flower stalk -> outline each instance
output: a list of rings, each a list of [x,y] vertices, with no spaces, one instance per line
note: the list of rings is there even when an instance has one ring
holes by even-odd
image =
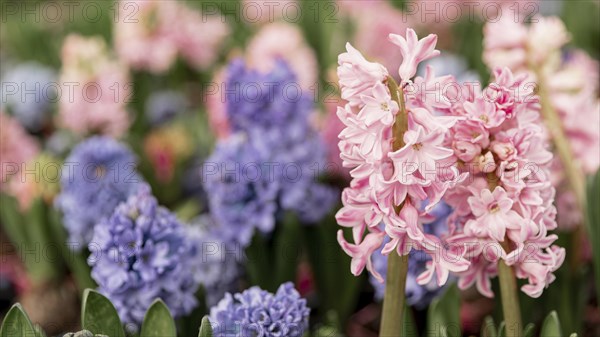
[[[498,276],[500,287],[502,308],[506,329],[506,337],[521,337],[522,329],[521,315],[518,295],[516,286],[516,279],[514,271],[512,267],[507,265],[505,261],[500,259],[498,263]],[[488,187],[492,192],[498,185],[499,178],[492,172],[487,174]],[[508,237],[505,237],[502,247],[506,253],[510,252]]]
[[[402,326],[403,322],[405,304],[406,300],[405,295],[406,280],[408,271],[408,256],[401,256],[396,252],[392,252],[388,257],[387,273],[380,330],[380,336],[401,336],[403,332]],[[393,127],[393,152],[405,146],[403,138],[404,133],[408,130],[408,118],[404,100],[404,94],[401,88],[397,84],[392,77],[387,77],[387,85],[393,100],[397,102],[400,108],[396,117]],[[397,213],[402,208],[402,204],[395,207]]]
[[[570,147],[570,143],[563,129],[561,120],[557,112],[553,107],[550,101],[550,97],[544,85],[538,82],[538,95],[540,99],[541,107],[541,114],[553,141],[553,144],[564,168],[565,173],[571,187],[576,196],[577,202],[581,210],[585,210],[586,205],[585,190],[585,177],[582,170],[577,166],[577,162]],[[538,68],[535,69],[536,77],[541,83],[543,79],[542,71]]]
[[[521,337],[522,333],[522,326],[519,302],[517,291],[516,279],[513,268],[507,265],[504,260],[500,259],[498,267],[498,273],[500,288],[503,313],[504,319],[506,326],[506,337]],[[502,248],[506,250],[506,246]]]

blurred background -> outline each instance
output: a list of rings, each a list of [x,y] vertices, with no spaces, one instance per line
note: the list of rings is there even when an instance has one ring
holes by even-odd
[[[348,174],[341,166],[336,138],[342,127],[335,116],[336,106],[342,105],[336,78],[337,57],[349,42],[371,60],[380,62],[390,69],[397,69],[401,60],[399,51],[387,42],[388,33],[403,34],[408,26],[422,34],[438,34],[438,46],[443,56],[435,60],[437,68],[460,79],[487,83],[491,73],[483,61],[484,23],[508,16],[527,21],[539,16],[559,16],[571,36],[564,57],[572,50],[585,51],[597,74],[597,61],[600,56],[600,1],[369,1],[363,0],[315,1],[204,1],[200,0],[140,1],[0,1],[1,156],[2,170],[0,232],[0,317],[19,300],[32,318],[51,336],[78,329],[81,290],[93,284],[85,246],[64,219],[70,206],[57,201],[67,190],[57,171],[76,146],[90,137],[101,136],[118,140],[134,153],[136,173],[149,184],[156,199],[206,240],[214,223],[230,221],[211,196],[230,196],[234,190],[223,191],[205,183],[203,167],[218,150],[217,144],[235,131],[235,121],[227,120],[227,85],[233,76],[259,76],[235,70],[235,60],[243,60],[247,68],[266,73],[278,68],[278,60],[284,60],[306,107],[264,105],[262,109],[286,109],[307,116],[302,122],[310,129],[296,140],[318,153],[318,184],[309,186],[297,200],[307,200],[304,209],[285,207],[286,200],[279,202],[275,228],[253,237],[254,228],[250,228],[234,259],[197,267],[201,287],[195,294],[201,305],[177,322],[183,337],[196,332],[202,316],[227,291],[239,291],[256,284],[272,291],[283,281],[292,280],[311,308],[311,331],[316,335],[330,331],[349,336],[377,336],[383,288],[365,273],[355,278],[349,271],[350,260],[337,245],[335,213],[339,207],[339,192],[349,183]],[[563,212],[559,206],[560,245],[567,248],[567,261],[557,273],[557,281],[537,300],[521,296],[524,322],[540,322],[550,310],[557,310],[565,331],[577,331],[582,336],[600,336],[600,313],[593,271],[593,245],[600,245],[599,234],[582,229],[584,215],[570,204],[568,193],[564,193]],[[457,319],[465,336],[478,335],[487,315],[499,322],[499,305],[471,290],[459,292],[453,283],[442,289],[409,285],[411,328],[423,335],[429,329],[427,312],[432,302],[446,296],[462,303]],[[23,170],[44,178],[20,180],[10,177]],[[15,242],[40,243],[35,249]],[[248,262],[243,256],[268,256]],[[293,146],[283,142],[282,150],[292,152]],[[83,244],[84,249],[71,249],[77,244]],[[5,163],[25,164],[15,168]]]

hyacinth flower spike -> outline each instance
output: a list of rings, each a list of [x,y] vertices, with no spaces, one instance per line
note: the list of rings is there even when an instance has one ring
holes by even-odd
[[[459,176],[457,170],[448,170],[451,176],[444,176],[439,169],[445,162],[452,161],[453,151],[442,145],[444,134],[457,118],[437,116],[422,97],[405,95],[404,87],[410,84],[420,62],[438,55],[439,51],[435,50],[436,36],[432,35],[420,40],[412,29],[407,29],[406,38],[392,34],[389,38],[392,43],[399,46],[403,57],[399,71],[402,87],[398,85],[381,64],[367,61],[360,52],[348,44],[347,51],[339,56],[338,74],[343,98],[349,102],[346,106],[338,108],[337,115],[346,127],[339,135],[339,146],[344,166],[351,169],[352,183],[344,192],[342,198],[344,205],[336,217],[340,226],[352,228],[354,244],[347,242],[341,230],[338,234],[338,241],[345,252],[352,257],[351,272],[358,276],[366,267],[378,281],[383,282],[383,278],[375,270],[371,261],[372,254],[380,249],[384,255],[389,255],[380,336],[396,336],[402,329],[402,315],[405,304],[404,292],[408,267],[408,254],[412,249],[421,250],[432,256],[433,261],[420,278],[424,283],[436,274],[438,283],[445,283],[449,272],[458,272],[466,270],[468,263],[460,252],[443,252],[457,257],[454,263],[442,263],[439,255],[442,245],[439,238],[425,233],[418,219],[428,211],[422,212],[429,200],[428,210],[440,201],[445,191],[464,176]],[[445,78],[435,78],[432,74],[425,81],[443,81]]]
[[[337,114],[345,128],[339,135],[340,156],[345,167],[349,168],[352,181],[342,194],[343,207],[336,216],[339,225],[352,228],[354,244],[347,242],[343,232],[338,232],[338,241],[343,250],[352,257],[351,272],[356,276],[366,268],[378,282],[384,279],[375,269],[371,257],[376,251],[388,256],[380,336],[396,336],[401,333],[408,259],[410,251],[420,251],[431,257],[422,273],[415,280],[422,285],[434,280],[441,286],[447,281],[451,272],[460,278],[458,284],[462,289],[475,285],[484,296],[493,297],[490,279],[496,276],[500,278],[502,301],[506,322],[518,336],[521,330],[519,309],[516,298],[516,278],[525,279],[529,282],[520,289],[530,296],[538,297],[554,278],[553,274],[564,261],[564,249],[551,245],[557,237],[546,233],[556,228],[554,202],[555,193],[548,179],[552,154],[546,150],[542,130],[537,125],[539,114],[537,101],[525,101],[512,93],[525,82],[523,76],[513,76],[508,68],[494,71],[495,85],[488,88],[498,92],[497,100],[485,100],[480,91],[471,91],[458,102],[444,101],[445,96],[439,91],[440,100],[431,101],[427,94],[432,88],[455,81],[452,76],[435,77],[433,69],[428,67],[425,76],[412,79],[420,62],[438,55],[433,34],[419,41],[413,30],[407,29],[406,38],[392,34],[389,39],[400,47],[403,58],[399,71],[401,87],[396,83],[383,66],[368,61],[355,49],[348,45],[346,53],[340,55],[338,71],[343,98],[349,103],[339,108]],[[442,199],[455,210],[447,224],[449,232],[443,236],[431,235],[424,230],[423,221]],[[535,266],[523,258],[523,246],[537,247]],[[486,256],[481,247],[496,247],[498,253]],[[536,173],[526,167],[533,163],[540,169]]]

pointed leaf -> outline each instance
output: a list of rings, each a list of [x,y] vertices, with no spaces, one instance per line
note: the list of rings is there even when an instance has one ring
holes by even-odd
[[[40,326],[36,324],[34,327],[36,333],[35,337],[46,337],[46,335],[44,331],[41,326]]]
[[[87,288],[84,293],[82,304],[82,328],[90,331],[95,334],[102,334],[114,337],[125,337],[125,334],[117,312],[112,303],[105,297],[96,291]]]
[[[562,336],[560,324],[556,311],[552,311],[546,318],[543,323],[541,333],[540,335],[546,337],[558,337]]]
[[[502,321],[499,326],[498,328],[498,332],[497,336],[500,337],[506,337],[506,326],[504,321]]]
[[[208,316],[204,316],[202,320],[202,321],[198,337],[211,337],[213,336],[212,327],[210,322],[208,318]]]
[[[497,337],[497,332],[495,324],[493,318],[489,316],[487,316],[484,320],[484,324],[482,325],[481,336],[484,337]]]
[[[0,328],[0,337],[13,337],[17,336],[30,337],[36,337],[36,332],[26,313],[24,311],[20,304],[16,303],[18,304],[13,305],[5,317]]]
[[[534,337],[535,329],[535,325],[531,323],[529,323],[525,328],[523,334],[524,337]]]
[[[177,333],[175,323],[168,308],[162,300],[158,299],[153,302],[146,314],[142,325],[140,337],[175,337]]]
[[[435,299],[429,307],[428,316],[428,331],[434,331],[439,334],[450,337],[458,337],[462,336],[460,322],[460,296],[458,288],[454,285],[449,287],[443,295]]]

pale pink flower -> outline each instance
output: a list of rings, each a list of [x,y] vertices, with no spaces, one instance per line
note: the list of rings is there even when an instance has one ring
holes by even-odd
[[[514,71],[524,69],[527,61],[527,53],[525,49],[527,44],[527,36],[528,32],[526,27],[520,23],[515,21],[511,15],[502,15],[497,22],[491,22],[486,24],[484,28],[484,38],[483,42],[484,46],[483,60],[492,68],[501,67],[507,67]]]
[[[62,53],[63,66],[61,70],[60,81],[64,95],[60,95],[58,124],[81,136],[96,132],[118,137],[124,134],[129,127],[130,121],[126,107],[133,88],[129,78],[128,69],[111,56],[104,41],[101,37],[84,37],[77,35],[68,35],[64,41]]]
[[[351,272],[356,276],[360,274],[366,266],[367,270],[371,272],[377,278],[382,281],[382,277],[372,267],[371,255],[382,245],[384,237],[384,233],[371,233],[366,235],[363,241],[358,244],[351,244],[346,241],[343,236],[343,231],[339,230],[337,238],[338,242],[346,254],[352,257],[351,266]]]
[[[412,20],[414,16],[408,16],[393,6],[387,1],[339,1],[340,6],[348,9],[357,26],[354,38],[355,46],[363,52],[367,57],[380,63],[387,69],[397,69],[400,65],[402,59],[402,55],[399,49],[390,47],[389,43],[384,43],[379,39],[373,37],[385,37],[391,34],[403,34],[407,28],[414,22],[419,20]],[[353,6],[355,8],[347,8]]]
[[[16,174],[20,171],[24,164],[34,158],[39,153],[39,146],[35,139],[24,130],[20,123],[0,110],[0,179],[0,190],[4,190],[9,179],[12,175]]]
[[[437,36],[432,34],[420,40],[413,29],[407,28],[406,33],[406,38],[396,34],[390,34],[389,37],[390,41],[399,47],[403,58],[402,63],[399,68],[399,74],[402,81],[408,81],[416,74],[417,66],[421,62],[436,56],[440,54],[439,50],[434,49],[437,42]]]
[[[275,65],[277,60],[281,59],[285,60],[297,76],[299,84],[303,89],[308,90],[317,83],[318,75],[318,66],[315,53],[307,44],[300,29],[295,25],[282,22],[277,22],[263,26],[260,30],[251,40],[247,48],[247,59],[248,65],[262,72],[269,72]]]
[[[594,173],[600,165],[600,158],[597,154],[600,150],[600,130],[597,126],[600,121],[600,101],[598,97],[598,63],[581,51],[573,51],[565,54],[562,50],[570,38],[563,23],[557,17],[536,17],[536,22],[526,25],[507,18],[494,23],[485,24],[485,61],[490,68],[507,65],[515,74],[529,75],[529,80],[523,82],[539,81],[545,85],[549,102],[559,115],[577,165],[586,173]],[[560,209],[559,220],[566,230],[574,227],[572,214],[578,210],[570,210],[573,205],[568,202],[568,198],[560,198],[556,201]],[[560,190],[559,196],[569,193],[559,158],[555,158],[552,168],[552,184]],[[504,108],[508,115],[516,114],[520,129],[525,125],[542,128],[543,124],[533,125],[529,122],[533,116],[528,109],[512,112]],[[520,62],[504,63],[497,57],[503,53],[509,53],[522,55]],[[511,37],[518,31],[518,43],[508,43]],[[543,78],[536,79],[531,75],[535,73]],[[521,103],[512,106],[523,106]],[[543,128],[544,133],[550,135]]]
[[[226,38],[230,35],[230,29],[220,15],[205,15],[196,10],[180,4],[177,9],[176,16],[168,23],[173,31],[173,38],[180,54],[188,63],[199,70],[205,70],[211,67],[219,55],[219,51]]]
[[[432,105],[423,103],[419,96],[404,94],[408,124],[408,131],[404,133],[405,146],[397,151],[392,149],[394,120],[399,112],[398,102],[393,101],[387,85],[390,80],[387,70],[380,64],[368,61],[356,50],[347,43],[347,52],[339,56],[338,76],[340,80],[342,98],[350,102],[343,107],[338,107],[337,116],[345,127],[339,134],[339,148],[344,167],[349,168],[352,181],[342,194],[343,207],[335,216],[341,226],[352,228],[354,244],[347,242],[339,232],[338,240],[343,249],[353,258],[352,271],[356,275],[366,267],[370,271],[370,257],[372,252],[380,248],[386,235],[391,240],[383,246],[382,253],[407,255],[411,249],[421,250],[432,256],[434,261],[419,280],[424,283],[429,282],[435,274],[439,284],[446,282],[449,272],[463,272],[469,263],[461,252],[448,252],[440,238],[425,233],[421,219],[442,197],[446,191],[465,179],[467,174],[460,174],[456,168],[450,167],[454,164],[453,151],[443,146],[444,136],[460,118],[452,116],[438,116],[430,110]],[[452,80],[435,78],[432,71],[427,79],[431,83]],[[452,257],[452,261],[444,260],[441,254]],[[398,205],[403,205],[398,213]]]
[[[494,103],[489,101],[483,97],[479,97],[473,102],[464,102],[464,109],[468,116],[475,120],[479,120],[486,128],[493,128],[499,126],[503,122],[506,117],[505,113],[502,111],[498,111]]]
[[[483,92],[489,92],[488,88],[458,104],[453,105],[449,113],[463,117],[450,131],[446,142],[453,147],[455,155],[465,162],[458,166],[463,172],[469,172],[471,176],[448,191],[444,200],[456,210],[449,225],[451,229],[447,242],[454,246],[466,246],[471,267],[458,273],[459,286],[463,289],[474,284],[483,295],[493,297],[489,280],[497,275],[497,263],[501,259],[515,268],[517,277],[530,282],[521,289],[530,296],[538,296],[554,279],[553,273],[562,264],[561,249],[551,244],[558,238],[547,233],[556,228],[556,211],[553,205],[555,192],[550,182],[550,166],[552,155],[548,150],[544,130],[540,126],[539,106],[533,98],[533,103],[523,100],[517,87],[522,83],[522,77],[514,77],[508,68],[494,72],[494,89],[499,95],[500,99],[493,102],[484,102]],[[535,248],[538,259],[523,261],[523,247]],[[502,113],[502,118],[495,117],[494,113]],[[503,114],[510,110],[510,118]],[[496,187],[491,192],[490,185]]]
[[[370,126],[377,122],[379,122],[387,126],[391,126],[394,121],[394,117],[399,109],[398,104],[392,100],[385,86],[381,82],[377,82],[372,89],[372,96],[362,96],[361,98],[365,105],[360,111],[358,115],[359,119],[364,120],[366,126]]]
[[[342,99],[347,100],[351,106],[357,106],[362,104],[361,95],[369,95],[372,88],[378,82],[382,82],[388,77],[388,71],[380,64],[367,61],[359,51],[347,43],[346,48],[347,52],[340,54],[338,58],[338,76],[341,89],[341,95]]]
[[[552,60],[547,60],[547,58],[551,57],[560,52],[560,48],[570,40],[570,37],[563,22],[557,17],[542,17],[540,16],[535,18],[537,22],[531,25],[528,34],[527,50],[530,61],[534,64],[539,64],[548,61],[552,62]]]
[[[465,230],[478,236],[487,235],[500,242],[504,241],[506,229],[518,229],[523,220],[516,212],[512,210],[513,202],[507,195],[506,191],[502,187],[498,186],[491,193],[489,189],[483,189],[478,196],[474,196],[467,198],[473,215],[477,218],[467,221]]]
[[[438,131],[427,134],[422,127],[417,126],[416,130],[408,130],[404,135],[404,140],[405,146],[397,151],[390,153],[389,157],[393,160],[398,173],[402,171],[401,167],[409,163],[418,165],[418,172],[427,179],[431,172],[436,172],[436,163],[442,160],[450,157],[453,153],[451,149],[443,147],[442,143],[444,139],[444,134]]]

